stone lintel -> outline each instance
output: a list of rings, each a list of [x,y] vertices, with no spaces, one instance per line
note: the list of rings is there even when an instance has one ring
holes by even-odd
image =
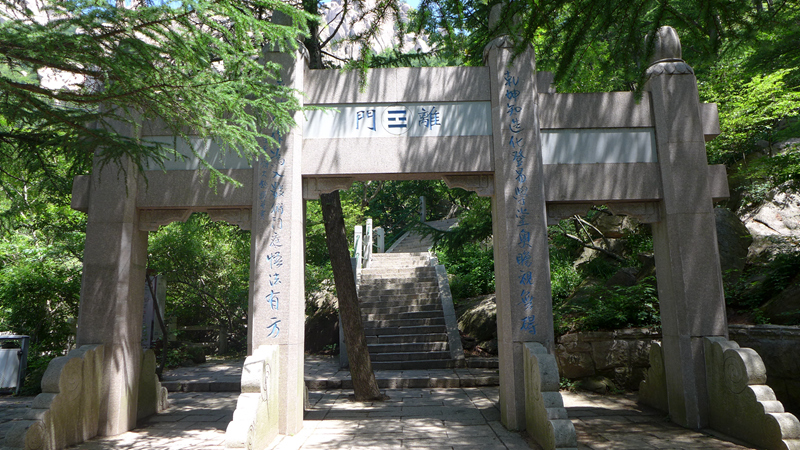
[[[539,116],[541,129],[574,129],[587,128],[591,129],[604,128],[645,128],[654,126],[651,110],[650,98],[646,95],[637,101],[635,94],[631,92],[610,92],[607,93],[549,94],[542,93],[538,95],[540,105]]]
[[[158,231],[159,227],[177,221],[184,222],[188,219],[192,212],[190,209],[147,209],[139,211],[139,231]]]
[[[615,215],[623,215],[635,217],[640,223],[655,223],[661,220],[660,206],[656,202],[620,202],[618,203],[609,203],[608,207]]]
[[[584,215],[595,205],[592,203],[564,203],[560,204],[547,204],[547,222],[548,226],[556,225],[562,220],[577,215]]]
[[[438,68],[398,68],[370,69],[366,75],[368,90],[361,92],[359,88],[361,75],[356,71],[345,71],[325,69],[319,70],[308,70],[305,75],[304,91],[309,105],[342,104],[346,103],[365,104],[371,103],[432,102],[488,101],[490,97],[489,75],[487,67],[440,67]]]
[[[212,221],[224,221],[232,225],[236,225],[243,230],[250,230],[252,225],[251,208],[209,208],[206,211]]]
[[[492,175],[445,175],[442,178],[449,188],[461,188],[466,190],[475,192],[482,197],[490,197],[494,195],[494,180]]]
[[[146,171],[143,175],[143,179],[139,183],[136,206],[141,209],[188,208],[196,210],[200,208],[252,208],[253,169],[229,169],[220,171],[238,182],[240,187],[230,183],[211,185],[208,171],[198,170],[179,170],[166,172],[158,171]]]
[[[629,203],[658,201],[663,199],[659,163],[612,163],[608,164],[544,164],[546,202],[551,203],[601,203],[620,202]],[[729,192],[725,165],[708,165],[708,185],[713,201],[719,201],[729,198]],[[584,180],[579,184],[574,180]]]
[[[613,214],[620,215],[630,216],[634,217],[642,223],[654,223],[659,222],[661,218],[659,204],[656,202],[598,202],[596,203],[551,203],[547,204],[547,215],[548,225],[557,225],[559,221],[576,215],[583,215],[595,205],[606,205]]]
[[[652,201],[659,200],[662,196],[658,163],[617,163],[613,164],[562,164],[544,165],[544,183],[547,202],[580,202],[593,203],[599,201]]]
[[[325,194],[333,192],[337,190],[348,190],[356,180],[352,177],[316,177],[314,178],[304,178],[302,183],[303,187],[303,200],[318,200],[321,194]]]
[[[492,136],[452,136],[447,138],[427,137],[308,139],[304,140],[302,153],[303,165],[303,177],[334,176],[355,176],[373,174],[407,174],[481,172],[494,172],[492,158]]]

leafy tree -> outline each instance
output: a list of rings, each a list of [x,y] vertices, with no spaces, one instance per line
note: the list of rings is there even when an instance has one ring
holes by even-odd
[[[0,240],[0,329],[31,336],[31,353],[58,356],[66,351],[74,331],[74,321],[77,317],[80,283],[81,263],[64,246],[40,233],[4,234]]]
[[[149,241],[148,267],[157,273],[165,276],[167,283],[167,315],[177,317],[179,325],[212,325],[228,332],[231,340],[239,350],[246,348],[246,334],[250,248],[250,232],[241,230],[236,226],[218,222],[211,222],[206,214],[194,214],[184,223],[176,222],[163,227],[157,232],[152,234]]]
[[[84,170],[94,154],[104,163],[125,157],[132,159],[141,170],[149,159],[157,165],[172,155],[168,146],[141,141],[118,133],[121,123],[138,127],[138,120],[161,120],[174,135],[186,138],[189,128],[194,135],[216,139],[224,149],[238,153],[250,159],[267,156],[259,139],[273,140],[264,130],[284,130],[293,125],[291,112],[299,107],[293,92],[277,82],[279,66],[259,59],[261,48],[268,43],[285,49],[296,45],[295,37],[306,30],[306,15],[292,5],[274,0],[235,1],[231,0],[191,0],[142,5],[135,8],[116,7],[105,0],[31,1],[1,0],[0,5],[0,54],[3,60],[0,82],[4,95],[0,104],[0,142],[4,143],[0,165],[16,159],[27,162],[52,161],[52,155],[63,155],[65,165]],[[276,25],[267,20],[274,10],[289,16],[294,26]],[[66,83],[42,83],[35,77],[50,74],[61,77]],[[39,170],[46,177],[47,166]]]

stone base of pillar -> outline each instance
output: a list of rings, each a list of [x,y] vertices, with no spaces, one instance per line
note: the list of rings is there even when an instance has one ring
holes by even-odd
[[[23,420],[14,423],[13,427],[7,432],[3,448],[16,448],[33,449],[44,448],[58,450],[90,439],[98,434],[99,415],[103,373],[104,345],[85,345],[72,351],[66,356],[56,358],[51,361],[42,379],[42,393],[35,397]]]
[[[577,449],[577,439],[574,427],[567,415],[559,389],[559,376],[557,364],[555,357],[548,353],[547,349],[540,343],[525,343],[524,348],[524,372],[526,431],[544,450],[563,449]]]
[[[140,374],[137,409],[137,422],[152,415],[160,413],[164,411],[168,408],[168,392],[166,388],[162,386],[156,373],[156,369],[157,365],[154,351],[150,349],[143,352]]]
[[[253,354],[246,359],[243,367],[241,383],[241,392],[233,418],[226,430],[225,444],[226,448],[241,448],[256,449],[267,448],[278,435],[278,419],[279,390],[278,383],[279,345],[264,345],[256,349]]]
[[[785,412],[782,403],[777,400],[772,389],[766,385],[766,370],[762,360],[755,350],[748,348],[740,348],[736,342],[720,337],[705,337],[704,342],[707,381],[709,396],[709,426],[713,429],[763,448],[771,450],[787,450],[800,449],[800,422],[794,415]]]
[[[666,375],[664,367],[663,354],[661,343],[657,342],[652,342],[650,349],[649,358],[650,368],[647,370],[645,378],[640,384],[639,389],[639,403],[652,407],[665,412],[669,411],[666,382]]]

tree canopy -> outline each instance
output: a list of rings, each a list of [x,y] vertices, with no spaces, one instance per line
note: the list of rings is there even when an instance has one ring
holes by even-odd
[[[282,48],[296,48],[298,35],[306,32],[307,15],[293,5],[275,0],[234,1],[230,0],[192,0],[140,5],[134,8],[118,7],[104,0],[30,1],[2,0],[0,4],[0,87],[4,93],[0,106],[0,165],[5,168],[21,165],[20,169],[46,177],[58,166],[67,165],[71,174],[85,171],[95,153],[103,163],[125,157],[131,158],[140,169],[150,160],[158,164],[172,154],[167,145],[145,142],[120,132],[125,125],[136,128],[140,119],[160,120],[176,136],[186,137],[188,133],[216,140],[226,149],[251,159],[264,153],[260,140],[271,141],[268,130],[285,130],[293,124],[291,112],[297,109],[296,93],[278,83],[280,66],[260,59],[262,47],[267,44]],[[276,25],[268,19],[276,10],[290,17],[294,26]]]

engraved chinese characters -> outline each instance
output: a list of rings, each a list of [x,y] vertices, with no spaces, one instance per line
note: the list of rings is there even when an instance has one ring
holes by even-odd
[[[521,133],[527,127],[524,121],[527,112],[516,102],[521,94],[520,78],[516,76],[511,70],[506,70],[503,77],[504,81],[504,97],[507,101],[506,106],[506,112],[503,122],[503,133],[509,135],[504,151],[509,153],[515,182],[513,199],[515,203],[515,244],[513,250],[516,254],[515,261],[518,272],[516,279],[520,288],[516,301],[525,308],[525,314],[518,325],[522,331],[532,334],[536,334],[536,317],[533,313],[533,309],[535,298],[533,291],[533,278],[531,269],[533,262],[531,251],[532,248],[530,214],[527,207],[527,200],[529,189],[529,181],[525,172],[525,162],[526,156],[525,140]]]
[[[271,161],[262,165],[259,171],[258,190],[258,221],[269,223],[266,254],[264,263],[267,273],[266,278],[270,289],[263,298],[264,305],[270,310],[269,318],[266,324],[266,337],[274,339],[279,337],[283,321],[280,316],[282,295],[280,288],[285,261],[283,251],[283,218],[285,207],[284,199],[286,192],[284,181],[286,161],[282,152],[283,136],[274,131],[272,137],[278,144],[267,151]]]

